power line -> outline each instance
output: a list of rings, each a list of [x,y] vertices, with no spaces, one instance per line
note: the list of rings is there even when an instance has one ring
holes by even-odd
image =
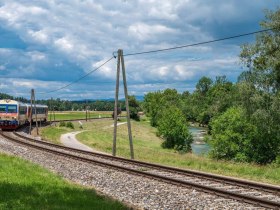
[[[265,32],[273,30],[273,28],[268,28],[270,29],[266,29],[252,32],[248,33],[231,36],[217,39],[208,41],[201,42],[190,44],[178,46],[167,48],[155,50],[146,51],[131,53],[125,54],[122,56],[129,56],[138,55],[154,53],[165,51],[173,50],[178,49],[184,48],[201,45],[211,43],[227,40],[251,35]],[[114,53],[113,54],[115,57]]]
[[[52,91],[37,93],[38,94],[46,94],[58,91],[70,86],[75,83],[76,83],[86,77],[92,73],[96,71],[109,62],[115,57],[113,55],[112,57],[100,65],[96,68],[86,74],[74,81],[64,86],[57,89],[51,90]]]

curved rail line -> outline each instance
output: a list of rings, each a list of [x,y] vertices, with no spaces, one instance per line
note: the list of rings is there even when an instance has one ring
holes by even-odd
[[[118,157],[114,157],[109,155],[91,152],[88,152],[46,142],[44,141],[40,141],[24,136],[14,133],[18,138],[12,137],[7,133],[1,132],[1,135],[8,139],[13,141],[19,143],[35,148],[43,150],[60,155],[62,155],[74,159],[86,162],[88,162],[126,172],[135,174],[140,175],[165,182],[170,183],[181,186],[192,187],[204,192],[215,194],[227,198],[229,198],[248,203],[268,208],[276,209],[280,209],[280,203],[273,201],[261,198],[250,196],[213,187],[192,182],[173,178],[151,173],[145,171],[128,168],[126,167],[91,159],[90,158],[82,157],[64,152],[56,151],[52,149],[46,148],[30,143],[30,142],[34,142],[48,146],[57,148],[78,153],[110,159],[124,162],[136,164],[141,166],[148,167],[159,170],[182,174],[189,175],[209,180],[214,180],[223,183],[227,183],[244,187],[251,189],[255,189],[270,192],[279,195],[280,193],[280,187],[278,186],[258,183],[250,181],[221,176],[207,173],[189,170],[185,170],[172,167],[165,166],[133,160]],[[27,141],[20,140],[16,138],[26,139]]]

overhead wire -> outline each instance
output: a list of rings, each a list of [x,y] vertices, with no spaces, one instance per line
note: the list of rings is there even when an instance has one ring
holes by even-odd
[[[130,56],[146,54],[161,52],[166,51],[178,49],[190,47],[195,46],[212,43],[227,40],[242,37],[265,32],[273,30],[273,28],[269,28],[269,29],[260,30],[248,33],[241,34],[227,37],[217,39],[201,42],[190,44],[189,44],[178,46],[167,48],[155,50],[146,51],[130,53],[125,54],[122,56]],[[113,54],[115,57],[115,52]]]
[[[167,48],[155,50],[145,51],[130,53],[125,54],[122,56],[131,56],[138,55],[155,53],[159,52],[168,51],[172,50],[185,48],[195,46],[207,44],[222,41],[237,38],[265,32],[273,30],[273,28],[269,28],[269,29],[260,30],[248,33],[241,34],[227,37],[217,39],[201,42],[190,44],[189,44],[178,46]],[[116,58],[115,52],[113,52],[113,56],[109,59],[107,60],[96,68],[79,78],[68,84],[59,88],[46,92],[39,92],[36,94],[47,94],[59,91],[60,90],[64,89],[78,82],[94,72],[98,70],[103,66],[109,62],[114,58]]]
[[[107,60],[97,67],[91,71],[81,77],[66,85],[56,89],[46,92],[39,92],[36,94],[47,94],[59,91],[60,90],[65,89],[65,88],[70,86],[73,85],[73,84],[78,82],[89,75],[98,70],[103,66],[109,62],[115,57],[113,55],[111,58]]]

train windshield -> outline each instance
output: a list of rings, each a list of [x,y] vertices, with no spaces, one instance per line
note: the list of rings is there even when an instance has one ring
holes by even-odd
[[[0,105],[0,113],[6,113],[6,105]]]
[[[17,106],[15,105],[8,105],[7,108],[7,112],[10,113],[17,113]]]

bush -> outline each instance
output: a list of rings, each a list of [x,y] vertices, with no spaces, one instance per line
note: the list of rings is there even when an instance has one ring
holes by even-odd
[[[233,107],[228,109],[225,113],[211,121],[212,131],[212,139],[210,142],[212,145],[212,149],[210,152],[210,156],[217,159],[233,160],[239,162],[251,162],[255,160],[252,158],[254,151],[254,145],[251,143],[254,141],[256,134],[256,127],[246,120],[243,109],[238,107]]]
[[[74,129],[74,126],[72,122],[67,122],[66,125],[66,127],[73,129]]]
[[[60,121],[59,126],[60,127],[65,127],[66,125],[67,124],[63,121]]]
[[[133,107],[130,107],[130,118],[136,121],[140,121],[140,117],[139,117],[137,109]]]
[[[188,129],[186,120],[180,109],[174,106],[170,106],[172,107],[167,108],[162,111],[162,115],[158,122],[159,122],[158,129],[158,134],[162,136],[164,138],[164,142],[162,143],[162,147],[165,148],[172,148],[178,151],[183,152],[187,152],[191,151],[191,144],[193,140],[192,136],[189,131]]]

